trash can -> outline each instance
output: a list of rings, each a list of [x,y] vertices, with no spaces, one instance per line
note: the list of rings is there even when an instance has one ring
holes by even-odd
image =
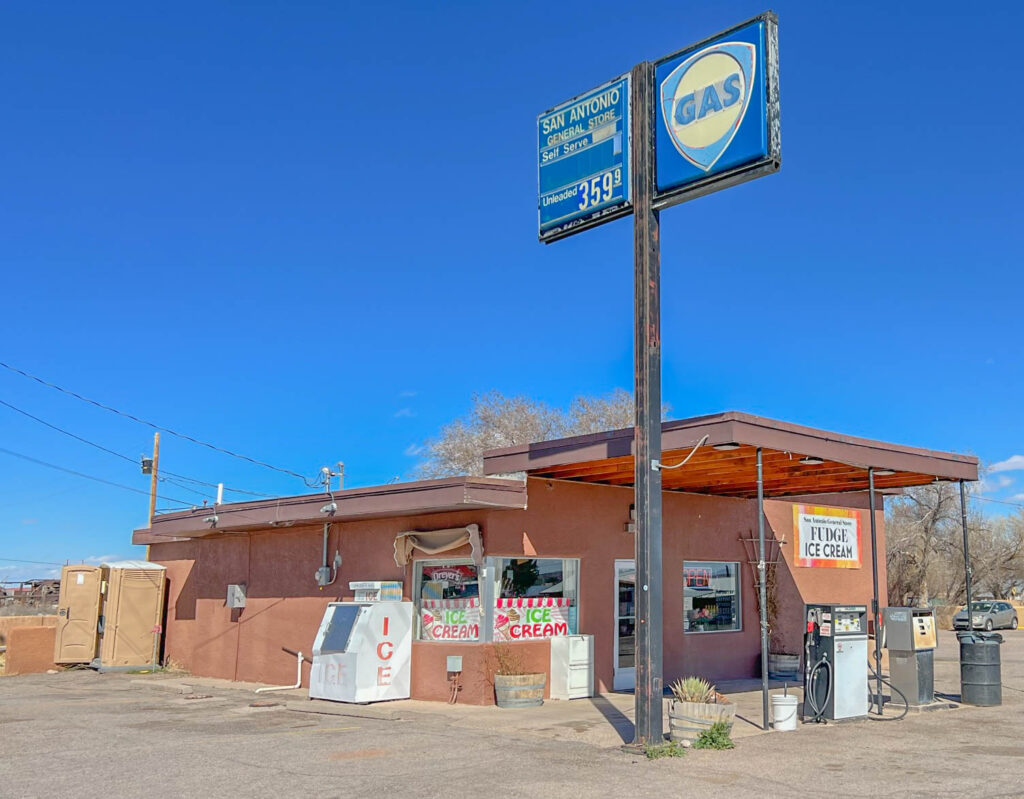
[[[1000,645],[1003,639],[999,633],[969,631],[956,633],[960,646],[961,698],[964,703],[980,706],[1001,706],[1001,682]]]

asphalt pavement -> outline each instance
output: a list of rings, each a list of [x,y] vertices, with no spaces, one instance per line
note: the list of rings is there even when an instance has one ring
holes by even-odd
[[[1020,772],[1024,749],[1024,631],[1003,633],[1003,706],[992,708],[969,707],[913,713],[903,720],[801,726],[797,731],[738,736],[736,750],[690,751],[683,757],[652,761],[620,749],[621,738],[630,734],[622,698],[575,701],[545,713],[438,705],[355,708],[331,706],[332,713],[313,712],[309,701],[276,694],[255,695],[249,688],[179,677],[100,674],[84,670],[0,679],[0,796],[20,797],[251,796],[361,797],[390,794],[435,798],[484,792],[497,797],[683,795],[706,797],[785,796],[1016,797],[1024,794]],[[959,692],[958,650],[953,633],[943,632],[936,660],[936,689],[955,699]],[[257,698],[273,705],[252,707]],[[604,723],[611,732],[591,729]]]

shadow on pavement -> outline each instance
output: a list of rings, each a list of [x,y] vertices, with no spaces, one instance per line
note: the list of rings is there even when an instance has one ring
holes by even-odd
[[[624,743],[631,743],[635,736],[635,725],[627,716],[605,697],[599,696],[594,696],[589,699],[593,705],[613,727]]]

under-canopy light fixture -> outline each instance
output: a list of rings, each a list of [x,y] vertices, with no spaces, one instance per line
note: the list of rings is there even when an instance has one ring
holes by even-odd
[[[895,471],[890,469],[874,469],[874,476],[889,476],[895,474]]]
[[[819,465],[824,463],[824,460],[821,458],[813,456],[805,456],[799,460],[799,463],[805,465]]]
[[[739,449],[741,445],[737,443],[724,443],[720,444],[713,445],[713,449],[717,451],[730,451]]]

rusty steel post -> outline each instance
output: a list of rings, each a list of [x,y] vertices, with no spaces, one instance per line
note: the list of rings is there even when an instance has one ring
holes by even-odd
[[[654,68],[651,62],[642,62],[633,68],[631,74],[631,182],[634,211],[635,332],[635,503],[637,515],[636,562],[635,745],[659,743],[663,737],[662,518],[661,473],[652,466],[661,456],[660,244],[659,214],[652,206],[654,190]]]

